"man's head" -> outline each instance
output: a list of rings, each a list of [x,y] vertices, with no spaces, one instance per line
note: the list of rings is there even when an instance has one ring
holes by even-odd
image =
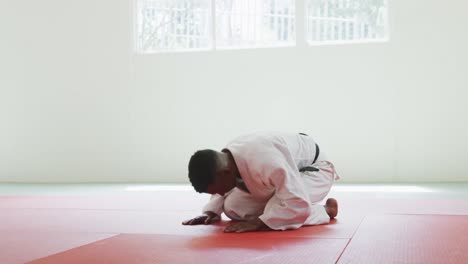
[[[222,195],[234,188],[236,183],[236,173],[231,163],[232,163],[228,153],[211,150],[207,149],[208,150],[199,150],[192,156],[189,162],[189,178],[195,190],[200,193],[208,193],[213,194],[218,193]]]

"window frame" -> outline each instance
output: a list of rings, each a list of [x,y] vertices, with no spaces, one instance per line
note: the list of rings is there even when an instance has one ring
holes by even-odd
[[[170,53],[204,52],[208,51],[227,50],[261,49],[276,48],[306,47],[317,46],[344,45],[356,44],[383,43],[390,41],[390,8],[388,0],[384,0],[386,8],[384,25],[385,29],[385,36],[377,39],[365,39],[322,41],[310,41],[308,38],[308,16],[307,5],[309,0],[294,0],[295,10],[294,15],[295,27],[295,34],[293,43],[289,44],[263,45],[259,45],[248,47],[237,46],[229,47],[217,47],[216,25],[216,0],[209,0],[210,4],[211,15],[210,38],[209,36],[210,43],[209,47],[205,48],[172,49],[166,50],[159,50],[145,51],[140,49],[138,31],[138,5],[141,0],[134,0],[132,3],[131,13],[133,28],[132,40],[133,50],[136,54],[142,54],[147,55],[151,54]],[[301,5],[304,8],[296,8]]]

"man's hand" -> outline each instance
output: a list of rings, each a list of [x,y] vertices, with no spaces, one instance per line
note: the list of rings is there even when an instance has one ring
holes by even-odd
[[[272,230],[268,226],[264,224],[261,220],[257,218],[257,219],[249,221],[240,222],[233,224],[229,226],[224,229],[224,232],[230,233],[233,232],[239,233],[246,232],[259,231],[263,231]]]
[[[181,223],[184,225],[198,225],[203,224],[207,225],[212,223],[219,222],[221,219],[221,217],[212,212],[207,212],[202,215],[199,216],[192,219],[187,220]]]

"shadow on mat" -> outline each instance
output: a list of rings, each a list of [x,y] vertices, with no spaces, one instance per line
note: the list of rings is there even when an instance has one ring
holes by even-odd
[[[196,237],[187,242],[187,246],[196,249],[230,248],[239,248],[257,250],[269,250],[289,245],[302,244],[306,241],[309,243],[313,243],[314,239],[330,238],[329,234],[333,232],[329,227],[338,221],[334,218],[329,224],[316,226],[306,226],[296,230],[276,231],[249,232],[243,233],[224,233],[223,230],[230,222],[228,221],[224,223],[222,222],[215,225],[219,227],[219,232],[213,233],[206,236]]]

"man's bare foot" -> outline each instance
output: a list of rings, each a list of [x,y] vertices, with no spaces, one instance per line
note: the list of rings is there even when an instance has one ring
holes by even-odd
[[[327,199],[325,206],[324,206],[328,215],[329,215],[330,219],[332,219],[336,217],[338,213],[338,205],[337,200],[333,198],[328,198],[330,199]]]

